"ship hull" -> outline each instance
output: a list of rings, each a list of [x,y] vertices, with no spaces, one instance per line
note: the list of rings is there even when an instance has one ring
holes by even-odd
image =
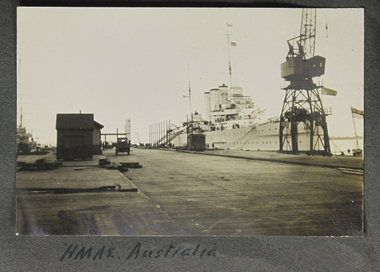
[[[253,127],[245,127],[227,130],[222,130],[208,131],[201,133],[206,136],[206,144],[207,148],[246,150],[278,151],[280,145],[279,128],[280,126],[278,122],[271,122]],[[302,122],[298,126],[298,151],[310,151],[310,133],[306,126]],[[171,142],[175,146],[186,146],[187,142],[187,137],[186,132],[175,137]],[[283,151],[291,151],[290,129],[286,127],[283,131],[285,137],[287,137],[288,141],[285,140],[283,147]]]

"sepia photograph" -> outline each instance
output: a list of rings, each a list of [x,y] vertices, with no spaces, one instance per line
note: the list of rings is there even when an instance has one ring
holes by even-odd
[[[364,237],[364,8],[133,8],[17,7],[17,98],[16,235],[175,236],[260,237],[279,236]]]

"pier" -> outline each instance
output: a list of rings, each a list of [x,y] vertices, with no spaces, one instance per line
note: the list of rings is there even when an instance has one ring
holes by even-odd
[[[361,157],[345,156],[334,156],[330,157],[282,154],[276,152],[221,150],[208,150],[203,152],[177,151],[173,149],[144,149],[134,148],[129,155],[116,155],[113,150],[103,151],[103,156],[96,154],[92,160],[63,161],[55,170],[33,170],[17,172],[16,182],[17,192],[17,232],[21,235],[143,235],[230,236],[361,236],[363,232],[363,161]],[[108,164],[98,163],[107,156]],[[120,165],[126,167],[112,169],[111,165]]]

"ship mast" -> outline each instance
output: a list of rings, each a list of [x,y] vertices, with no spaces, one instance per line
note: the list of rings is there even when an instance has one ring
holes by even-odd
[[[188,65],[189,81],[189,103],[191,118],[191,136],[193,133],[193,115],[191,109],[191,92],[190,77],[190,66]]]
[[[21,129],[22,125],[22,116],[23,118],[22,113],[22,105],[20,108],[21,111],[19,112],[21,112],[20,117],[20,124],[19,126]]]
[[[191,123],[191,132],[189,129],[189,121],[187,117],[187,135],[189,135],[189,132],[192,136],[193,132],[193,115],[191,109],[191,92],[190,75],[190,66],[188,63],[189,84],[189,88],[188,95],[183,95],[184,98],[189,98],[189,104]],[[191,144],[190,143],[189,136],[187,136],[188,148],[190,149]]]
[[[228,51],[228,55],[229,69],[230,85],[231,88],[232,86],[232,70],[230,56],[230,43],[229,34],[228,27],[232,27],[232,25],[228,23],[227,24],[227,35]]]
[[[192,113],[191,110],[191,92],[190,77],[190,67],[188,63],[188,67],[189,81],[189,93],[188,98],[189,96],[189,102],[190,114]]]
[[[355,132],[356,146],[358,150],[359,148],[359,144],[357,132],[356,126],[353,113],[352,112],[352,116],[354,127]]]
[[[21,91],[19,96],[20,98],[20,124],[19,126],[21,129],[22,125],[22,96]],[[17,75],[20,75],[21,65],[21,58],[19,58],[18,61],[18,71]]]

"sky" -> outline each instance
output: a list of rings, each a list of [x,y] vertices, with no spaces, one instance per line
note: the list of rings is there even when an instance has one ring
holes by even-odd
[[[288,52],[287,40],[299,35],[301,22],[302,9],[174,8],[61,8],[19,7],[17,13],[17,55],[18,63],[17,86],[18,116],[23,115],[23,125],[42,144],[56,145],[56,132],[55,125],[57,113],[93,113],[95,120],[103,125],[102,133],[124,132],[125,120],[132,118],[132,143],[149,142],[149,126],[167,120],[179,126],[190,113],[188,94],[189,84],[192,92],[192,110],[204,114],[204,92],[224,84],[229,85],[227,27],[232,42],[236,42],[236,46],[230,48],[230,56],[232,67],[232,84],[243,87],[245,95],[251,96],[256,105],[275,117],[280,115],[285,93],[281,88],[285,85],[280,73],[280,67]],[[331,107],[333,115],[326,117],[330,136],[355,136],[350,106],[364,110],[364,9],[317,9],[316,54],[326,58],[326,74],[313,80],[337,91],[337,96],[322,96],[324,107]],[[355,120],[359,136],[363,134],[363,120]]]

